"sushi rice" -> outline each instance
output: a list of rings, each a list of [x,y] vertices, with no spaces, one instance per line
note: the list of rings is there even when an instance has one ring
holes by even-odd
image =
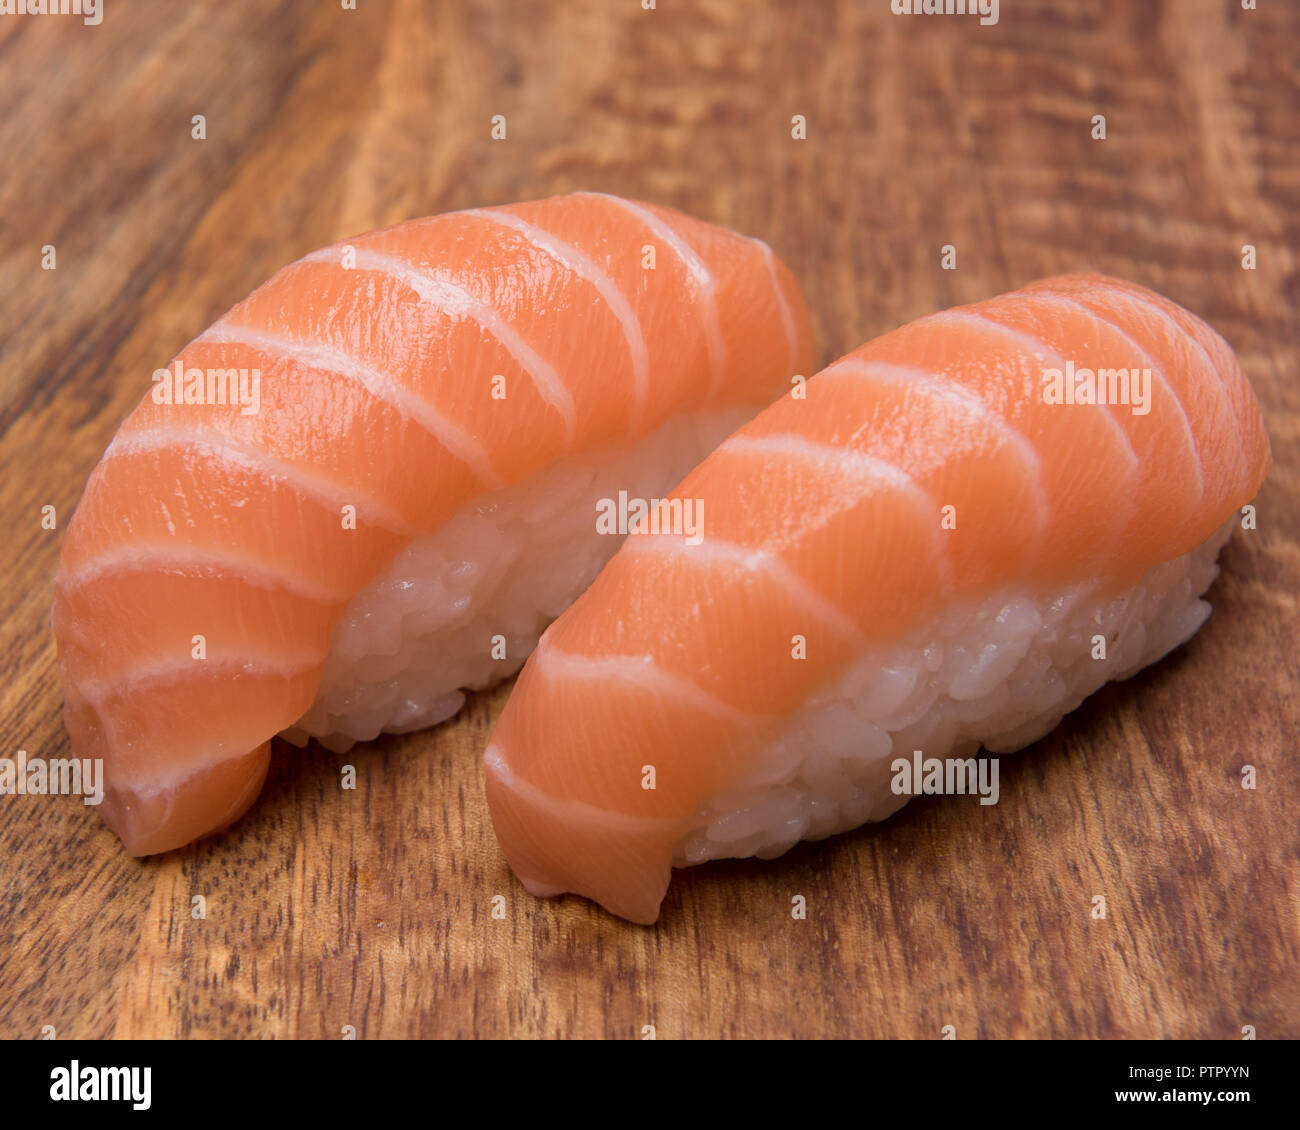
[[[1016,752],[1051,731],[1061,719],[1106,682],[1128,677],[1191,638],[1210,614],[1210,605],[1200,599],[1218,574],[1217,557],[1239,519],[1232,517],[1201,545],[1150,570],[1134,587],[1118,595],[1098,596],[1090,583],[1042,596],[1024,589],[1006,588],[975,604],[953,607],[939,620],[887,652],[866,652],[836,683],[796,712],[757,756],[745,776],[701,808],[674,849],[674,866],[680,867],[720,858],[780,855],[801,840],[817,840],[890,816],[912,798],[891,791],[892,763],[920,749],[928,757],[972,757],[981,745],[993,754]],[[1093,659],[1096,636],[1105,637],[1105,658]]]
[[[750,405],[678,416],[631,445],[613,444],[593,453],[553,463],[520,483],[476,499],[434,533],[414,539],[373,583],[356,593],[336,627],[316,698],[308,712],[281,736],[299,746],[313,738],[338,753],[383,732],[404,733],[432,726],[453,716],[463,705],[466,691],[485,688],[517,672],[545,629],[591,582],[624,538],[597,530],[597,503],[626,490],[629,496],[651,501],[663,495],[716,445],[754,414]]]

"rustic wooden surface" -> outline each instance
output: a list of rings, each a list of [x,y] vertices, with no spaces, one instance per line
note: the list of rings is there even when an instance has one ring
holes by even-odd
[[[40,529],[40,507],[55,504],[63,528],[90,469],[159,364],[280,265],[330,240],[416,215],[590,187],[660,201],[768,238],[806,286],[826,360],[905,320],[1069,268],[1094,267],[1146,282],[1209,319],[1237,348],[1265,407],[1277,464],[1259,500],[1260,529],[1228,546],[1209,624],[1183,651],[1129,683],[1105,689],[1035,748],[1003,762],[1002,803],[989,809],[957,797],[916,800],[891,821],[762,863],[725,863],[677,873],[656,928],[630,926],[577,899],[536,902],[513,879],[493,839],[476,758],[508,688],[477,697],[453,724],[338,756],[282,747],[254,811],[224,838],[145,862],[130,860],[94,814],[73,799],[0,798],[0,1035],[278,1037],[519,1036],[773,1036],[978,1037],[1193,1037],[1300,1036],[1300,859],[1296,592],[1300,573],[1300,386],[1296,247],[1300,245],[1300,33],[1286,3],[1007,1],[994,28],[960,17],[892,17],[887,0],[728,2],[565,0],[546,3],[193,3],[107,0],[104,24],[0,16],[0,429],[2,449],[0,756],[67,754],[48,611],[61,532]],[[358,791],[337,788],[341,761],[358,765]],[[489,118],[507,115],[508,140],[490,140]],[[958,270],[939,269],[939,248],[956,245]],[[1243,243],[1258,247],[1258,270],[1240,269]],[[791,919],[792,895],[807,896],[808,920]],[[39,269],[45,243],[57,246],[57,270]],[[1107,115],[1107,140],[1089,136],[1094,113]],[[207,140],[191,139],[191,115],[206,115]],[[1239,787],[1245,763],[1258,767],[1258,789]],[[807,116],[807,140],[791,139],[792,115]],[[494,894],[506,896],[505,920],[490,917]]]

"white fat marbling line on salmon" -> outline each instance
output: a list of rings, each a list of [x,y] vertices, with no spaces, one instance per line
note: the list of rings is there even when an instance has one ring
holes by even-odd
[[[940,527],[941,506],[938,501],[903,470],[886,461],[873,456],[810,440],[796,433],[780,433],[753,437],[742,432],[726,440],[718,449],[749,455],[766,460],[798,460],[815,464],[840,476],[853,479],[861,486],[897,491],[905,495],[925,518],[926,528],[932,528],[931,547],[945,591],[951,589],[953,581],[951,565]],[[865,495],[845,492],[842,513]]]
[[[648,349],[640,323],[623,293],[609,276],[577,247],[560,239],[544,229],[507,211],[472,209],[461,213],[507,227],[521,235],[531,244],[563,265],[595,288],[621,326],[627,343],[634,379],[635,411],[638,420],[644,409],[649,388],[649,360]]]
[[[133,797],[148,798],[156,795],[165,789],[169,792],[161,817],[157,822],[157,827],[165,827],[174,810],[177,796],[180,790],[175,788],[175,782],[164,782],[160,781],[141,787],[133,783],[130,792]],[[227,760],[233,760],[239,756],[247,756],[246,752],[242,755],[233,755],[228,759],[214,763],[213,768]],[[250,790],[246,787],[245,792]]]
[[[1041,356],[1050,365],[1064,371],[1068,360],[1040,340],[1015,328],[1003,324],[987,314],[970,310],[949,310],[932,316],[937,320],[950,322],[963,321],[994,330],[1013,342],[1030,355]],[[1127,455],[1125,472],[1130,483],[1137,478],[1139,459],[1127,433],[1115,417],[1116,405],[1097,405],[1106,409],[1102,414],[1112,432],[1120,438]],[[1116,523],[1117,534],[1122,532],[1122,524]]]
[[[886,461],[864,453],[812,440],[793,432],[751,435],[743,431],[728,438],[718,449],[738,453],[775,456],[824,464],[857,480],[864,480],[893,489],[915,494],[925,501],[930,501],[928,494],[903,470]]]
[[[616,655],[598,656],[582,655],[560,650],[543,634],[531,661],[558,677],[579,680],[616,680],[635,684],[652,696],[675,702],[683,702],[692,707],[739,724],[752,724],[770,716],[746,710],[728,703],[685,677],[663,670],[651,655],[631,656]]]
[[[148,662],[134,668],[118,669],[109,679],[80,679],[75,689],[75,696],[98,712],[120,687],[129,686],[129,695],[158,689],[159,685],[177,681],[182,674],[199,674],[213,682],[231,680],[242,676],[283,678],[288,679],[309,673],[319,667],[323,653],[289,658],[288,662],[267,657],[247,656],[227,660],[207,659],[200,661],[187,655],[174,662]]]
[[[776,264],[776,257],[768,244],[760,239],[752,238],[752,242],[759,247],[763,255],[768,277],[777,299],[785,340],[787,344],[787,370],[790,375],[794,375],[797,362],[797,336],[793,311],[781,283]]]
[[[1206,364],[1218,379],[1216,383],[1222,394],[1227,413],[1236,421],[1239,440],[1245,430],[1233,400],[1228,394],[1223,372],[1198,337],[1182,327],[1177,319],[1159,303],[1143,294],[1121,287],[1116,291],[1117,295],[1163,319],[1173,336],[1188,341],[1204,357]],[[1239,459],[1239,480],[1244,482],[1249,473],[1244,445],[1238,443],[1237,448]],[[1190,314],[1193,323],[1203,325],[1218,338],[1217,331]],[[1225,340],[1223,344],[1229,357],[1235,356]]]
[[[196,341],[217,344],[242,344],[274,356],[280,356],[318,370],[335,374],[358,383],[375,397],[418,425],[473,472],[485,489],[496,489],[502,484],[483,446],[440,414],[431,403],[414,394],[401,382],[341,351],[317,344],[304,342],[237,323],[219,321],[198,337]]]
[[[264,561],[238,554],[169,544],[153,546],[136,544],[122,547],[96,556],[90,561],[61,575],[58,584],[61,589],[75,590],[99,578],[114,574],[147,571],[169,571],[191,576],[205,576],[215,573],[254,588],[270,590],[280,589],[315,603],[332,605],[346,603],[352,592],[329,590],[306,582],[298,572],[279,571]]]
[[[502,785],[531,805],[566,822],[576,820],[617,831],[638,830],[653,832],[673,831],[682,825],[681,819],[644,817],[623,813],[578,800],[558,798],[541,790],[512,771],[503,752],[497,743],[490,743],[485,752],[483,760],[484,768]]]
[[[817,378],[844,375],[921,390],[932,399],[949,406],[957,413],[974,418],[981,425],[996,433],[1004,444],[1015,452],[1032,484],[1036,502],[1038,529],[1046,529],[1051,511],[1044,487],[1040,455],[1036,449],[1014,424],[997,413],[983,400],[968,390],[929,371],[881,362],[850,359],[833,364]]]
[[[215,460],[285,486],[302,496],[313,500],[332,512],[338,512],[343,505],[355,505],[359,520],[405,537],[415,536],[418,531],[384,503],[280,459],[261,449],[241,442],[221,433],[209,433],[172,427],[152,427],[137,431],[120,431],[104,454],[104,459],[172,450],[192,450],[204,452]]]
[[[576,432],[576,410],[573,395],[552,365],[543,359],[494,308],[478,299],[451,277],[419,268],[395,256],[357,249],[355,253],[356,269],[385,274],[413,290],[422,301],[429,303],[448,315],[470,318],[500,343],[519,365],[545,402],[559,414],[564,424],[568,441],[572,445]],[[325,249],[302,258],[301,262],[331,262],[342,271],[338,249]]]
[[[1201,452],[1184,405],[1176,390],[1168,381],[1161,367],[1122,326],[1072,297],[1053,292],[1037,291],[1034,295],[1035,300],[1060,306],[1067,306],[1110,328],[1127,343],[1144,367],[1150,368],[1155,380],[1164,391],[1174,406],[1181,421],[1186,438],[1195,457],[1197,496],[1198,500],[1204,497],[1204,476]]]
[[[933,516],[935,554],[948,578],[947,554],[938,536],[941,505],[904,470],[875,456],[815,441],[793,432],[756,436],[741,432],[729,438],[717,449],[769,459],[798,460],[816,464],[842,477],[850,478],[860,485],[897,491],[906,495],[927,518]],[[863,494],[845,496],[845,509],[854,504]]]
[[[685,535],[671,534],[646,535],[634,534],[627,538],[621,551],[625,554],[676,554],[688,559],[698,560],[702,558],[724,561],[736,568],[765,574],[786,591],[790,597],[838,635],[862,647],[866,647],[866,636],[842,609],[819,593],[791,570],[781,558],[769,551],[747,547],[731,541],[707,535],[696,545],[686,545]]]
[[[155,779],[148,784],[134,783],[129,791],[133,797],[147,799],[166,789],[168,795],[162,816],[156,821],[156,827],[166,827],[182,790],[176,787],[183,779],[177,778],[162,780]],[[260,776],[254,776],[236,798],[220,819],[213,821],[213,827],[225,827],[239,814],[243,813],[252,799],[260,792],[264,782]],[[210,772],[229,761],[239,760],[255,751],[250,750],[242,753],[233,753],[227,757],[210,763],[205,771]]]
[[[725,342],[722,334],[716,299],[716,279],[705,263],[685,239],[664,221],[646,208],[622,198],[602,193],[582,193],[605,199],[633,215],[648,227],[654,236],[666,244],[683,264],[694,288],[696,297],[702,309],[710,371],[710,398],[720,391],[725,362]]]

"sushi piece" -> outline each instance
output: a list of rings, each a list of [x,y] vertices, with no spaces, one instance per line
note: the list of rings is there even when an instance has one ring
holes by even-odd
[[[668,521],[629,538],[593,584],[544,634],[495,727],[485,757],[487,795],[499,840],[516,875],[538,896],[574,891],[637,923],[655,921],[673,868],[722,857],[774,857],[794,845],[888,817],[909,798],[896,759],[968,757],[981,745],[995,754],[1017,750],[1045,734],[1103,683],[1132,674],[1191,637],[1210,612],[1200,597],[1217,574],[1216,555],[1268,472],[1271,453],[1255,397],[1229,346],[1201,320],[1151,291],[1115,279],[1079,274],[1042,281],[1015,293],[927,317],[870,342],[798,387],[729,438],[677,487],[664,505],[703,514],[702,530],[688,540]]]
[[[345,750],[353,741],[430,726],[458,711],[466,688],[482,688],[516,671],[546,625],[591,581],[622,539],[597,524],[601,499],[658,497],[721,440],[811,369],[812,347],[808,312],[793,278],[765,244],[657,206],[587,193],[410,221],[321,250],[285,268],[183,349],[126,421],[90,478],[62,546],[53,610],[67,725],[76,757],[103,758],[107,791],[100,812],[133,855],[162,852],[223,828],[242,814],[261,790],[274,734]]]

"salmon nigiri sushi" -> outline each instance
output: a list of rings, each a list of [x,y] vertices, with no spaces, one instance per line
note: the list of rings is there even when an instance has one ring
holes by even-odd
[[[345,749],[352,741],[429,726],[455,713],[467,688],[481,688],[516,671],[546,625],[589,584],[620,542],[625,526],[598,528],[596,506],[607,499],[653,499],[812,365],[811,325],[797,284],[765,244],[660,207],[587,193],[411,221],[318,251],[285,268],[193,341],[163,370],[93,471],[62,545],[53,612],[67,727],[76,757],[102,758],[107,789],[100,813],[134,855],[161,852],[223,828],[243,813],[262,787],[273,735]]]
[[[1147,289],[1109,278],[1082,274],[1045,280],[1015,293],[920,319],[867,344],[794,389],[724,442],[662,504],[702,514],[702,528],[687,539],[667,521],[630,537],[592,585],[543,635],[495,727],[485,757],[486,789],[497,834],[515,874],[538,896],[574,891],[635,922],[654,922],[674,868],[721,857],[776,856],[793,845],[889,817],[918,789],[908,770],[955,762],[969,781],[977,748],[1010,753],[1041,737],[1106,681],[1130,675],[1190,638],[1210,612],[1201,597],[1217,573],[1216,557],[1271,465],[1259,404],[1229,345],[1203,321]]]

